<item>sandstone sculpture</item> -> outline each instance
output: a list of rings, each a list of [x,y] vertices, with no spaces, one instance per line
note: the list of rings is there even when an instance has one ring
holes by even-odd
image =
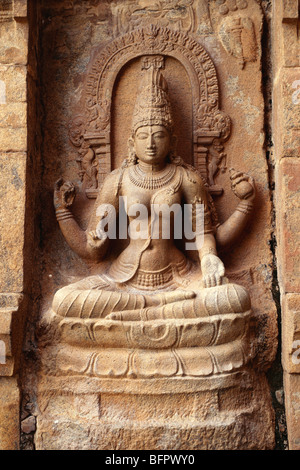
[[[218,252],[230,249],[240,236],[249,220],[256,192],[253,177],[230,168],[231,188],[239,200],[237,208],[224,223],[219,222],[212,196],[224,191],[213,182],[224,157],[224,143],[230,136],[230,119],[218,109],[218,89],[212,60],[196,42],[171,31],[150,26],[147,30],[136,30],[111,45],[96,59],[88,77],[86,119],[74,118],[78,125],[69,130],[79,150],[83,187],[87,198],[96,198],[91,217],[86,229],[82,229],[71,210],[76,194],[75,185],[61,178],[55,183],[54,202],[59,226],[70,248],[90,266],[90,275],[58,289],[43,319],[46,326],[46,346],[43,351],[44,378],[40,381],[40,408],[46,410],[53,397],[93,397],[91,408],[87,412],[92,419],[84,422],[88,436],[93,435],[91,447],[99,449],[115,448],[140,449],[162,448],[158,442],[162,431],[168,448],[251,448],[245,437],[250,422],[258,422],[263,430],[273,418],[263,373],[256,375],[251,366],[253,352],[251,322],[252,315],[250,298],[246,288],[228,281]],[[140,58],[140,87],[137,92],[128,144],[128,155],[119,168],[105,174],[101,165],[109,159],[110,96],[113,86],[111,61],[116,62],[119,70],[131,57]],[[172,107],[164,74],[164,51],[173,54],[188,63],[193,85],[194,145],[193,167],[177,154]],[[38,431],[37,444],[44,449],[43,434],[49,419],[46,412]],[[101,420],[95,422],[95,407],[101,393]],[[214,443],[208,443],[209,428],[215,433]],[[106,151],[102,164],[99,158],[105,145]],[[179,444],[172,443],[175,429]],[[127,406],[120,408],[119,396]],[[178,404],[183,398],[184,402],[179,412]],[[96,80],[99,69],[102,81]],[[266,438],[263,445],[272,446]],[[264,424],[259,418],[266,415]],[[121,47],[127,48],[125,57]],[[117,428],[119,437],[115,443]]]
[[[56,318],[80,319],[83,327],[88,320],[90,328],[104,318],[106,322],[137,321],[140,328],[140,322],[163,320],[166,331],[174,329],[173,320],[180,320],[180,327],[175,325],[176,336],[180,336],[179,330],[188,325],[196,325],[199,330],[204,324],[208,331],[199,337],[185,333],[182,338],[185,346],[175,353],[168,349],[164,352],[173,359],[178,353],[184,370],[188,371],[196,360],[198,353],[208,355],[204,348],[209,347],[210,357],[222,356],[223,365],[221,369],[238,368],[248,361],[248,326],[251,312],[249,296],[243,287],[231,284],[226,280],[224,266],[217,254],[215,232],[221,244],[235,238],[241,231],[250,213],[255,192],[253,181],[242,173],[233,173],[232,183],[236,193],[242,201],[233,215],[224,226],[214,227],[211,215],[212,204],[202,179],[194,168],[184,163],[181,158],[172,154],[173,124],[166,83],[159,67],[154,61],[151,66],[144,71],[141,90],[138,95],[133,118],[132,134],[129,140],[130,154],[120,169],[115,170],[106,179],[95,203],[96,211],[87,230],[83,231],[76,222],[69,208],[75,196],[73,184],[59,180],[56,185],[54,199],[57,217],[62,231],[71,248],[83,258],[90,259],[98,265],[96,274],[61,289],[55,294],[52,309]],[[130,236],[128,245],[108,267],[104,263],[110,240],[105,232],[99,233],[99,225],[104,218],[106,222],[115,223],[108,218],[120,213],[120,202],[126,199],[128,220],[131,227],[137,217],[136,206],[145,208],[147,220],[138,217],[139,224],[143,226],[135,237]],[[182,224],[182,219],[175,221],[173,213],[171,230],[165,238],[163,233],[164,219],[170,217],[171,211],[180,211],[184,204],[191,205],[191,226],[196,237],[201,235],[197,231],[202,230],[203,239],[198,249],[201,268],[176,247],[174,237],[174,224]],[[197,229],[197,204],[204,207],[204,226]],[[169,207],[161,217],[158,211],[153,221],[153,207],[163,208],[163,203]],[[171,375],[168,365],[160,368],[160,375]],[[204,371],[197,365],[194,375],[206,375],[207,363]],[[231,362],[238,353],[239,359],[235,367]],[[210,359],[212,370],[216,371],[214,360]],[[186,373],[176,367],[176,374]],[[103,214],[99,216],[99,208],[104,208]],[[115,210],[109,215],[110,206]],[[141,336],[138,343],[144,343]],[[166,334],[167,345],[170,340]],[[146,335],[145,346],[148,340]]]

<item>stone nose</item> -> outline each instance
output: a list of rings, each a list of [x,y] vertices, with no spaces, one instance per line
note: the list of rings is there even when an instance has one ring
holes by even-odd
[[[150,149],[155,148],[155,143],[154,138],[152,134],[150,134],[147,139],[147,149]]]

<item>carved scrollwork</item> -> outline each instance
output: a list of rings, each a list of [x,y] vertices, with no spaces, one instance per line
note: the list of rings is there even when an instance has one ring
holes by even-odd
[[[196,25],[195,19],[194,0],[173,0],[168,2],[158,1],[150,3],[145,0],[138,0],[134,2],[126,0],[120,4],[113,2],[111,5],[111,9],[113,14],[114,26],[114,31],[115,35],[124,34],[136,28],[148,24],[153,20],[158,21],[161,25],[189,32],[194,30]]]
[[[83,144],[84,138],[83,138],[85,127],[85,116],[81,115],[77,115],[69,124],[69,138],[71,142],[75,147],[79,147]]]
[[[194,102],[193,108],[197,110],[197,101],[203,106],[209,106],[212,102],[214,110],[218,108],[218,84],[216,72],[213,62],[203,47],[187,34],[152,25],[146,28],[132,31],[113,41],[96,57],[87,79],[86,94],[86,131],[90,132],[96,129],[105,130],[109,127],[110,117],[110,106],[113,84],[117,73],[130,59],[144,55],[161,54],[173,56],[183,63],[185,67],[191,69],[187,72],[193,76],[192,83]]]
[[[201,130],[218,131],[220,136],[223,140],[227,140],[230,134],[231,128],[231,121],[230,117],[220,110],[218,109],[216,100],[212,99],[205,103],[197,102],[195,116],[198,126]]]
[[[95,104],[93,100],[89,99],[86,103],[87,110],[89,111],[89,117],[90,117],[89,121],[90,129],[103,131],[108,127],[110,120],[110,102],[106,100],[100,102]]]

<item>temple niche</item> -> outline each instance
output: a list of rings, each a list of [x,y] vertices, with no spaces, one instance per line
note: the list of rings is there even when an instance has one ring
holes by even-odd
[[[264,101],[261,89],[261,40],[263,13],[257,0],[210,2],[202,0],[152,1],[62,2],[43,2],[42,11],[46,19],[43,26],[43,169],[42,268],[40,309],[34,329],[37,340],[39,367],[28,371],[24,387],[30,401],[37,404],[35,446],[40,449],[273,449],[275,441],[274,413],[266,374],[275,358],[277,346],[276,308],[271,294],[272,274],[272,254],[270,248],[271,204],[268,185],[268,170],[264,145]],[[98,226],[108,213],[99,213],[98,206],[108,204],[120,211],[120,196],[127,198],[129,207],[139,203],[149,208],[153,202],[192,206],[191,221],[193,225],[197,203],[204,207],[203,244],[190,252],[185,251],[186,240],[154,239],[149,236],[142,240],[101,240]],[[133,215],[127,212],[126,223],[134,221]]]

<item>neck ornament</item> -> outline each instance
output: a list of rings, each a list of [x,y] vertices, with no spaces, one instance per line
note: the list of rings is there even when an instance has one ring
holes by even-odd
[[[176,170],[176,165],[168,165],[162,170],[158,172],[154,173],[145,173],[138,165],[134,165],[129,168],[129,177],[131,182],[135,185],[141,188],[150,190],[159,189],[169,184],[173,178],[175,174]]]

